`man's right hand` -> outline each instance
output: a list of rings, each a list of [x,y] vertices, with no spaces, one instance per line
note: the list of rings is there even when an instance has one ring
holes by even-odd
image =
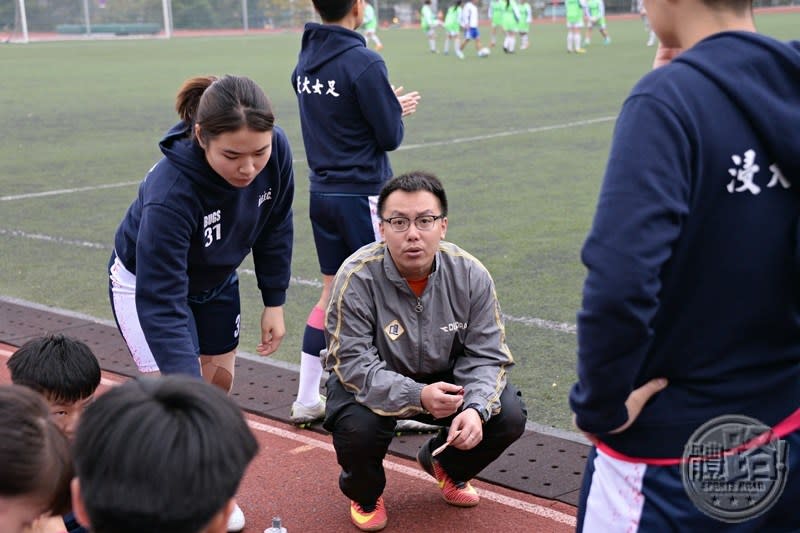
[[[433,417],[438,419],[450,416],[457,412],[463,403],[464,399],[464,388],[457,385],[445,382],[438,382],[424,386],[422,390],[420,399],[423,408],[430,413]]]

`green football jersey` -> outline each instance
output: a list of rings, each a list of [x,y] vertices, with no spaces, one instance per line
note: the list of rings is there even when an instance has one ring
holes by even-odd
[[[427,4],[423,4],[420,13],[420,24],[422,29],[427,32],[431,27],[434,27],[435,23],[435,16],[431,7]]]
[[[364,17],[362,24],[362,28],[365,30],[375,30],[377,27],[377,19],[375,15],[375,10],[371,4],[365,4]]]

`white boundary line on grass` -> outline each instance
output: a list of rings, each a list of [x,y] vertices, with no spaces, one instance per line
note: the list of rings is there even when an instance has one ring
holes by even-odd
[[[59,244],[64,244],[86,248],[99,249],[107,249],[111,252],[111,247],[107,245],[95,243],[88,241],[73,240],[36,233],[31,233],[18,230],[9,230],[0,228],[0,235],[15,237],[20,237],[33,240],[39,240]]]
[[[616,115],[582,120],[565,123],[546,126],[541,126],[515,130],[511,130],[476,136],[439,141],[434,141],[417,144],[401,145],[396,151],[409,150],[439,146],[446,146],[463,143],[487,140],[509,136],[536,133],[589,125],[617,120]]]
[[[487,140],[517,135],[537,133],[614,121],[617,117],[615,115],[551,125],[504,131],[481,135],[477,136],[413,144],[401,145],[396,151],[402,151],[441,146],[447,146],[464,143]],[[14,195],[0,196],[0,201],[8,201],[35,198],[65,194],[138,185],[142,180],[136,181],[124,182],[87,187],[81,187]],[[292,163],[306,163],[305,158],[295,158]]]
[[[18,230],[9,230],[0,228],[0,236],[7,236],[24,238],[87,248],[111,251],[111,246],[87,241],[73,240],[36,233],[30,233]],[[568,323],[559,322],[533,317],[519,317],[503,314],[503,318],[508,322],[576,335],[576,325]],[[312,280],[291,276],[290,285],[306,286],[316,288],[322,288],[322,283],[317,279]],[[255,272],[251,269],[241,268],[237,272],[255,277]]]
[[[102,319],[87,314],[46,305],[22,299],[9,296],[0,295],[0,301],[3,301],[48,312],[53,312],[63,315],[115,328],[117,327],[114,321]],[[591,444],[582,433],[574,432],[540,424],[527,420],[525,428],[536,432],[587,445]],[[300,364],[289,362],[262,356],[245,351],[240,348],[237,352],[237,357],[297,372],[300,372]]]
[[[87,187],[83,187],[45,191],[34,193],[20,194],[16,195],[0,196],[0,201],[7,201],[42,197],[81,192],[98,190],[124,187],[133,185],[137,185],[142,182],[138,181],[124,182]]]

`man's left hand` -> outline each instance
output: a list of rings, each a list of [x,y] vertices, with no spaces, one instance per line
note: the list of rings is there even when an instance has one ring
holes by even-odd
[[[463,450],[468,450],[473,448],[481,442],[483,437],[483,424],[479,414],[475,409],[467,408],[457,415],[453,420],[448,433],[448,440],[451,446]],[[456,435],[453,439],[452,435]]]

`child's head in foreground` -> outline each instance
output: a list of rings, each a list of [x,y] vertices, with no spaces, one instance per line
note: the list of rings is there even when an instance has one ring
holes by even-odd
[[[72,488],[74,510],[79,521],[95,533],[226,533],[227,519],[234,506],[234,498],[246,468],[257,452],[258,445],[239,407],[221,390],[201,380],[186,376],[171,375],[156,377],[143,377],[109,389],[88,406],[77,429],[74,445],[75,478]]]
[[[46,512],[57,515],[68,511],[70,506],[69,485],[73,473],[69,445],[65,436],[50,418],[47,405],[41,396],[28,388],[17,385],[0,385],[0,529],[5,533],[19,533]]]
[[[61,334],[51,334],[29,340],[11,356],[7,363],[13,384],[25,386],[41,394],[49,405],[53,420],[67,436],[71,439],[84,408],[93,400],[95,391],[100,384],[101,374],[99,363],[89,347],[81,341]]]

